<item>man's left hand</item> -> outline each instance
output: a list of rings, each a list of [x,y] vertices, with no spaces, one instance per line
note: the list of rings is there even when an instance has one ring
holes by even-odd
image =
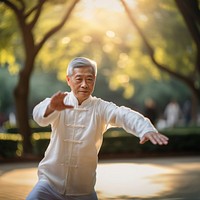
[[[150,140],[154,145],[158,144],[159,145],[167,145],[168,143],[169,138],[164,135],[160,133],[154,132],[149,132],[145,134],[140,140],[140,144],[144,144],[146,142]]]

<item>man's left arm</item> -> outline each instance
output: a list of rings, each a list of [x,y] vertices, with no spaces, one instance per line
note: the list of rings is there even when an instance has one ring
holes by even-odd
[[[123,106],[118,108],[116,120],[117,124],[121,125],[127,132],[134,134],[140,138],[140,144],[143,144],[148,141],[155,145],[167,145],[169,138],[164,135],[158,132],[156,128],[154,126],[150,121],[149,119],[145,117],[140,113],[130,109],[131,108],[123,107]]]
[[[100,105],[105,107],[99,111],[102,112],[102,110],[104,114],[104,118],[107,124],[111,125],[111,127],[119,127],[123,128],[126,132],[133,134],[140,138],[140,144],[143,144],[148,141],[151,141],[153,144],[164,145],[168,144],[168,137],[165,136],[157,131],[157,130],[153,125],[148,118],[145,118],[142,114],[131,109],[123,106],[119,107],[112,103],[109,103],[104,101],[104,102]]]

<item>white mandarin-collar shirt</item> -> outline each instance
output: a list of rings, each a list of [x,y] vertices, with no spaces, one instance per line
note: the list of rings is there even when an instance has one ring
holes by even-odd
[[[72,91],[64,98],[64,103],[67,105],[73,105],[74,109],[68,109],[61,111],[55,111],[47,117],[43,117],[46,109],[50,102],[50,98],[47,98],[36,106],[33,111],[33,119],[41,126],[48,126],[50,123],[52,131],[50,142],[43,159],[39,164],[38,171],[39,179],[46,181],[55,189],[59,192],[66,195],[82,195],[91,193],[94,191],[94,187],[96,180],[96,170],[98,158],[98,153],[102,144],[103,138],[103,133],[110,127],[120,127],[132,134],[141,137],[148,132],[157,132],[157,131],[147,118],[145,118],[137,112],[125,107],[119,107],[114,104],[95,97],[91,96],[80,105],[78,105],[78,102]]]

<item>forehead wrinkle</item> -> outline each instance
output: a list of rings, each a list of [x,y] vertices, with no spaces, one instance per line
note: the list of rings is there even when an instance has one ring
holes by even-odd
[[[95,75],[88,73],[78,73],[74,74],[75,77],[80,76],[78,77],[83,76],[88,76],[93,77]]]

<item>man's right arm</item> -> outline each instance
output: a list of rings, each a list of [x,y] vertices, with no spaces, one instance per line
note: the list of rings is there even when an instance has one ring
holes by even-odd
[[[57,117],[59,113],[59,111],[61,111],[65,109],[71,109],[74,107],[70,105],[65,105],[63,101],[67,93],[66,93],[59,92],[55,94],[50,98],[48,98],[43,101],[36,106],[33,111],[33,117],[36,122],[41,126],[47,126],[54,121]]]
[[[47,126],[54,121],[57,117],[59,113],[57,112],[52,112],[50,115],[50,111],[48,114],[47,111],[48,109],[47,108],[50,103],[51,99],[49,98],[47,98],[34,107],[33,112],[33,118],[35,122],[37,122],[38,125],[43,126]]]
[[[45,114],[44,112],[44,117],[47,117],[55,111],[55,110],[51,108],[50,104],[49,104],[46,109]]]

